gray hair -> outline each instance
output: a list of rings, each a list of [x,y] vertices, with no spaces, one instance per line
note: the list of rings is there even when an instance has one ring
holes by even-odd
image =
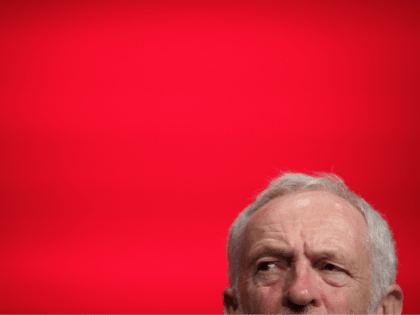
[[[309,191],[325,191],[336,195],[344,199],[364,214],[368,228],[368,236],[367,245],[370,270],[372,275],[370,309],[367,313],[372,313],[387,292],[388,286],[395,283],[398,263],[395,244],[392,233],[385,219],[363,199],[348,189],[341,178],[334,174],[320,173],[316,177],[298,173],[285,173],[272,181],[266,190],[259,194],[254,202],[241,212],[231,227],[229,232],[227,250],[229,283],[238,301],[238,312],[243,312],[241,300],[241,278],[244,272],[242,263],[245,252],[244,233],[249,220],[254,213],[264,205],[273,199],[293,193]]]

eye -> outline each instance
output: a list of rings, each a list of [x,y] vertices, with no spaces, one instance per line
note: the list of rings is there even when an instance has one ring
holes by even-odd
[[[348,272],[345,270],[333,264],[329,263],[326,263],[320,266],[320,275],[321,273],[323,279],[328,283],[333,286],[343,286],[347,283],[349,276]]]
[[[276,266],[274,262],[263,262],[258,265],[258,271],[262,271],[265,272],[270,271],[276,268]]]
[[[342,269],[330,263],[325,264],[321,269],[323,270],[330,271],[343,271]]]
[[[254,276],[254,280],[256,284],[263,286],[270,286],[276,283],[287,276],[288,270],[283,268],[282,267],[280,262],[266,261],[267,262],[262,262],[257,265],[257,269]]]

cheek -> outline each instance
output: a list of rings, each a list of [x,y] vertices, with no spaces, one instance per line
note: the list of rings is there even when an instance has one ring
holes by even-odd
[[[328,292],[324,292],[322,296],[322,300],[328,313],[339,314],[347,313],[349,303],[350,299],[348,295],[348,292],[342,288],[331,288]]]
[[[261,286],[255,287],[251,290],[248,291],[249,300],[249,304],[250,308],[247,310],[253,313],[265,314],[270,313],[277,313],[281,310],[282,298],[283,286],[281,282],[277,282],[271,286]]]

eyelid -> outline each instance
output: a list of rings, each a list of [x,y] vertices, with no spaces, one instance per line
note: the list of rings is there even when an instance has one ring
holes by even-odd
[[[270,264],[270,263],[274,264],[277,262],[274,260],[260,260],[262,261],[258,261],[256,264],[257,269],[260,268],[261,265],[264,264]]]
[[[343,267],[334,263],[326,261],[322,262],[321,261],[320,267],[321,269],[328,265],[330,265],[334,266],[337,271],[344,272],[348,274],[348,271]]]
[[[264,258],[260,259],[262,260],[257,261],[256,265],[256,269],[257,271],[260,269],[261,265],[265,263],[268,264],[273,264],[279,268],[282,269],[288,268],[289,267],[291,262],[286,259],[287,260],[283,260],[278,258],[271,258],[268,257]]]
[[[260,261],[262,262],[258,262],[257,265],[257,269],[258,271],[263,264],[268,264],[266,265],[270,264],[274,264],[275,266],[276,262],[274,261]]]
[[[341,270],[341,268],[333,263],[327,262],[325,262],[321,264],[322,268],[324,268],[329,265],[333,266],[334,267],[339,270]]]

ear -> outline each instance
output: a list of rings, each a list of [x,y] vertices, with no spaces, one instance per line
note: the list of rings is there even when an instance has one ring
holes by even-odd
[[[223,290],[224,309],[224,314],[235,314],[238,304],[236,296],[233,294],[233,290],[231,288],[227,288]]]
[[[376,309],[376,314],[400,314],[402,313],[403,301],[403,295],[402,290],[399,285],[395,284],[393,284],[389,286],[387,293],[383,299],[379,304]]]

